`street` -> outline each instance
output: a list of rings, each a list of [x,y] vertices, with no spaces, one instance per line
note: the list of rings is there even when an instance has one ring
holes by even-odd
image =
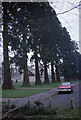
[[[81,108],[81,97],[80,93],[81,89],[81,83],[79,83],[79,84],[74,86],[73,93],[69,93],[65,94],[66,93],[60,94],[58,94],[56,95],[43,100],[42,101],[45,106],[48,106],[49,102],[51,102],[52,107],[70,107],[70,103],[72,99],[73,101],[73,103],[75,107],[79,107],[80,106]]]
[[[32,105],[35,101],[39,101],[39,100],[45,105],[43,106],[48,106],[50,101],[52,106],[53,107],[69,107],[70,105],[71,100],[73,100],[73,102],[75,107],[79,107],[80,106],[81,108],[81,97],[80,93],[81,89],[81,82],[79,83],[75,83],[74,86],[73,93],[69,94],[71,93],[65,94],[58,94],[57,89],[58,88],[55,88],[45,92],[40,92],[42,93],[37,94],[24,98],[20,98],[16,100],[11,101],[11,104],[13,104],[17,106],[17,107],[21,107],[22,105],[26,105],[28,100],[31,102]]]

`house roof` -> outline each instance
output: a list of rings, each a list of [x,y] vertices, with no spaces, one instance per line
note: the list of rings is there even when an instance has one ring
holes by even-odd
[[[35,75],[35,70],[32,66],[28,66],[28,70],[34,75]]]

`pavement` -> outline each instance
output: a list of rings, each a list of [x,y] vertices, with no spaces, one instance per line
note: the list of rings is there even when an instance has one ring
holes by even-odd
[[[12,101],[20,99],[18,98],[0,98],[0,102],[8,102],[8,100]]]
[[[66,107],[70,108],[71,104],[71,101],[73,101],[73,106],[76,107],[81,107],[81,97],[80,93],[81,89],[81,81],[78,85],[78,83],[74,85],[74,88],[72,93],[68,93],[58,94],[54,96],[50,96],[50,99],[45,99],[41,101],[44,105],[46,108],[49,104],[50,102],[51,104],[51,105],[54,109],[54,107],[57,108],[57,107],[62,108]]]
[[[38,94],[33,95],[25,98],[20,98],[16,100],[13,100],[9,103],[16,105],[18,107],[20,107],[26,105],[29,100],[32,105],[33,105],[35,101],[40,101],[54,95],[57,94],[57,88],[55,88],[46,92],[42,92]]]
[[[34,97],[35,96],[35,100],[36,98],[41,99],[41,96],[43,98],[46,97],[53,93],[54,94],[54,93],[53,93],[55,91],[57,90],[57,88],[54,88],[52,90],[49,90],[49,92],[48,91],[47,92],[42,92],[38,94],[32,95],[32,96],[26,97],[26,100],[28,98],[28,99],[31,99],[32,98],[32,96]],[[0,98],[0,102],[8,102],[9,99],[10,101],[21,100],[21,99],[25,99],[25,98]],[[36,89],[37,90],[37,89],[41,89],[41,88],[25,88],[25,89],[32,89],[33,90],[33,89]],[[50,88],[42,88],[42,89],[50,89]],[[24,89],[24,88],[21,88]],[[18,88],[19,89],[19,88]],[[53,91],[53,92],[52,92]]]
[[[2,102],[5,102],[3,101],[8,102],[6,101],[10,100],[10,104],[13,104],[17,106],[18,107],[20,107],[26,105],[29,100],[32,105],[33,105],[35,101],[42,101],[45,105],[45,103],[49,102],[50,99],[48,98],[54,98],[57,94],[57,88],[53,88],[55,89],[52,89],[48,91],[39,93],[40,94],[36,94],[28,97],[22,98],[2,98]],[[76,86],[80,83],[76,83],[75,86]],[[44,101],[47,100],[49,101]],[[34,87],[34,89],[35,89],[35,88]],[[33,89],[32,88],[32,90],[33,90]],[[64,98],[63,97],[63,99],[64,99]],[[56,99],[56,101],[57,101],[57,100]],[[63,100],[62,99],[62,101],[63,101]]]

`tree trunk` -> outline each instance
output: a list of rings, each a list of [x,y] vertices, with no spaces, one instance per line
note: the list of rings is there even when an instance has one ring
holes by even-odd
[[[39,71],[38,62],[36,58],[35,59],[35,85],[41,85],[42,84],[41,81]]]
[[[4,64],[4,72],[3,75],[4,73],[4,78],[2,86],[3,89],[13,89],[14,88],[12,84],[11,77],[10,67],[9,62],[8,50],[7,37],[7,10],[5,5],[4,3],[4,7],[3,11],[4,9],[3,13],[4,11],[3,18],[3,24],[4,22],[3,29],[3,50]]]
[[[24,69],[23,79],[23,83],[22,86],[30,86],[29,78],[28,71],[28,65],[26,65]]]
[[[57,63],[55,66],[56,70],[56,81],[59,82],[60,82],[59,72],[57,67]]]
[[[55,83],[55,77],[54,70],[53,63],[51,63],[51,82],[54,83]]]
[[[24,71],[23,78],[23,82],[22,86],[30,86],[29,77],[28,73],[28,69],[27,58],[28,58],[27,55],[27,48],[23,49],[24,51],[23,55],[24,53],[25,55],[25,59],[24,57],[25,63],[25,65],[24,68],[25,66]],[[27,35],[23,34],[23,38],[24,46],[26,43],[26,36]]]
[[[69,81],[68,77],[64,76],[64,82],[68,82]]]
[[[47,67],[48,66],[44,65],[44,84],[49,84],[49,80],[48,76]]]

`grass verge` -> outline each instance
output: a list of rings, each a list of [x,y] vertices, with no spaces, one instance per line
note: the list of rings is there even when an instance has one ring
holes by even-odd
[[[56,114],[54,116],[52,115],[47,116],[49,115],[43,115],[39,114],[35,115],[32,116],[33,119],[45,119],[46,120],[46,119],[50,120],[54,119],[55,120],[60,120],[58,119],[65,120],[71,120],[69,119],[74,120],[81,120],[81,108],[75,108],[71,110],[72,109],[65,108],[61,109],[57,108],[56,110],[54,109],[56,112]]]
[[[26,97],[39,93],[44,92],[50,90],[48,89],[39,89],[35,90],[37,89],[32,90],[30,89],[31,90],[25,89],[14,89],[12,90],[2,90],[2,97],[5,98],[22,98]]]
[[[17,82],[19,83],[13,82],[14,87],[17,88],[51,88],[49,89],[53,88],[57,88],[59,86],[60,82],[52,83],[48,84],[36,85],[35,86],[34,82],[31,82],[31,86],[30,87],[26,87],[22,86],[22,82]],[[73,84],[79,81],[72,81]]]
[[[13,89],[7,90],[2,90],[2,92],[0,88],[0,99],[1,97],[4,98],[22,98],[30,96],[38,93],[47,91],[53,88],[57,88],[60,83],[53,83],[47,84],[37,85],[33,85],[33,84],[32,82],[32,86],[28,87],[22,87],[22,82],[17,82],[19,83],[14,82],[16,83],[13,82],[14,87],[17,88],[21,88],[19,89],[15,89],[11,90]],[[25,88],[40,88],[38,89],[32,89],[34,90],[30,89],[24,89]],[[76,82],[78,81],[72,81],[72,83]],[[43,89],[46,88],[48,89]],[[41,88],[42,88],[42,89],[41,90]],[[22,88],[23,88],[23,89],[22,89]]]
[[[56,113],[55,118],[69,118],[67,119],[72,118],[73,118],[77,120],[78,119],[80,118],[81,120],[81,108],[79,107],[71,109],[69,108],[56,108],[56,111],[57,115]]]
[[[59,82],[55,83],[46,84],[38,85],[34,85],[34,82],[33,84],[32,82],[30,87],[26,87],[22,86],[22,82],[18,82],[20,83],[13,83],[14,87],[17,88],[51,88],[49,89],[54,88],[58,87],[58,86],[60,83]]]

